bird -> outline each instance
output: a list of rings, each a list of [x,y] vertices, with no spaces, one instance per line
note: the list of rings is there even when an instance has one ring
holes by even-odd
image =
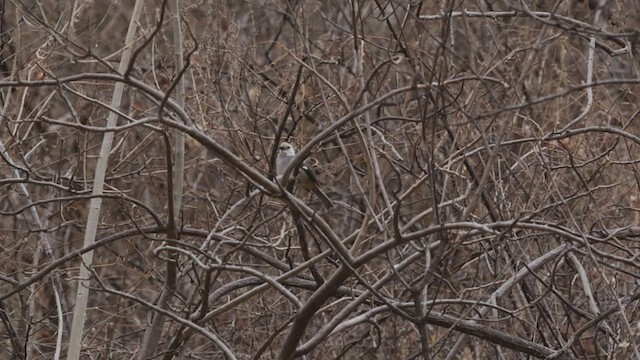
[[[296,180],[296,186],[306,189],[314,193],[320,200],[326,209],[333,207],[333,203],[329,197],[321,190],[316,176],[311,168],[307,164],[303,162],[300,166]],[[296,156],[294,146],[287,142],[283,142],[279,145],[276,160],[276,173],[279,178],[283,176],[289,166]]]

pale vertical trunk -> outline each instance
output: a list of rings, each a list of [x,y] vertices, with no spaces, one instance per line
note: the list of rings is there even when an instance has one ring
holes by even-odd
[[[68,350],[67,359],[72,360],[79,359],[82,347],[82,338],[89,293],[89,281],[93,259],[93,251],[88,251],[81,256],[82,261],[79,272],[79,278]],[[100,213],[105,176],[114,135],[114,132],[105,132],[96,166],[92,193],[95,197],[91,197],[85,233],[83,247],[90,247],[95,241]],[[143,2],[142,0],[137,0],[133,9],[118,71],[122,74],[127,70],[133,49],[133,46]],[[125,83],[116,83],[110,105],[115,109],[120,108]],[[107,128],[116,127],[118,116],[115,112],[110,112],[107,121]]]

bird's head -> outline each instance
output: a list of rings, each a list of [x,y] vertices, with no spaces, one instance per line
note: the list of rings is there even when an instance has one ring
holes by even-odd
[[[295,156],[295,151],[293,147],[290,143],[286,142],[284,142],[279,145],[278,150],[278,154],[281,156]]]

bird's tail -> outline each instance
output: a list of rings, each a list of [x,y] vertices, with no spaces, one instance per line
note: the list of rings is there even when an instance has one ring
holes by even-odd
[[[313,191],[318,197],[326,209],[331,209],[329,208],[333,207],[333,203],[331,199],[323,192],[319,189],[315,189],[315,191]]]

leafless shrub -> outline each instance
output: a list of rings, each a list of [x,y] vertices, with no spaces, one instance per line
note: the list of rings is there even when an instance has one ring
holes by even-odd
[[[442,1],[438,2],[360,1],[227,1],[182,1],[176,13],[165,0],[144,3],[130,61],[123,54],[133,5],[126,2],[10,2],[3,5],[1,62],[2,111],[0,138],[0,315],[3,358],[46,359],[64,356],[74,342],[90,358],[159,358],[320,359],[491,358],[638,358],[638,249],[640,128],[638,124],[638,3],[633,1]],[[275,150],[280,141],[292,142],[320,178],[321,185],[337,205],[328,211],[305,191],[288,191],[274,179]],[[113,132],[103,193],[93,194],[102,143],[107,130]],[[78,289],[88,291],[89,301],[81,339],[70,335]],[[96,195],[102,200],[94,245],[86,245],[91,208]],[[181,20],[184,67],[176,66],[174,16]],[[176,135],[185,135],[185,168],[175,167]],[[88,282],[80,282],[81,255],[93,250]],[[179,214],[172,211],[175,178],[184,178]],[[116,109],[109,105],[117,84],[126,84],[122,102]],[[117,127],[106,130],[109,114],[118,114]],[[177,95],[179,80],[185,87],[184,105]],[[123,59],[127,71],[116,70]]]

